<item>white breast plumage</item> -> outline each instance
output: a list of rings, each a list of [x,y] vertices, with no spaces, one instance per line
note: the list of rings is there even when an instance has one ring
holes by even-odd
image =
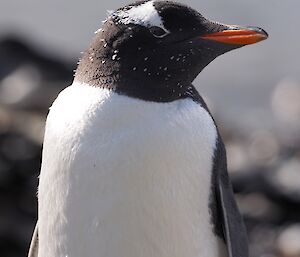
[[[217,134],[213,120],[204,108],[190,99],[184,99],[168,103],[160,103],[148,102],[119,95],[106,89],[98,88],[83,84],[75,83],[62,92],[52,106],[47,120],[39,189],[39,257],[56,257],[60,256],[77,257],[191,257],[220,257],[224,244],[214,235],[210,219],[209,207],[212,161]]]

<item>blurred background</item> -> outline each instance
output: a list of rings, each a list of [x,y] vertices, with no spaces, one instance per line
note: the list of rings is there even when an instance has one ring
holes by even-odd
[[[210,19],[230,24],[262,26],[271,36],[267,41],[232,52],[218,58],[201,73],[194,84],[207,101],[218,123],[227,148],[230,174],[240,209],[245,218],[249,236],[251,257],[300,257],[300,71],[299,52],[300,48],[299,19],[300,2],[296,0],[266,0],[262,2],[258,0],[247,1],[231,0],[224,1],[210,0],[190,0],[182,2],[192,6]],[[30,0],[22,1],[0,0],[0,253],[1,257],[26,256],[37,215],[37,201],[36,196],[40,164],[44,125],[49,106],[58,93],[72,82],[74,69],[81,52],[87,47],[94,33],[101,25],[107,14],[107,10],[113,10],[129,2],[118,0],[103,1],[95,0],[79,1],[63,0]]]

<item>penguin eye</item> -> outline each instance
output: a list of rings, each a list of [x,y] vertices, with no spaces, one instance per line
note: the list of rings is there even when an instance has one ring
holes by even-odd
[[[149,29],[150,31],[153,35],[154,36],[160,38],[161,38],[167,35],[169,33],[167,32],[161,28],[157,26],[154,26]]]

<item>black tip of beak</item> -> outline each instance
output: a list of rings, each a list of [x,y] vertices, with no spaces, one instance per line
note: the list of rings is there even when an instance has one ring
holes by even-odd
[[[265,38],[266,40],[269,36],[267,32],[263,29],[259,27],[252,26],[248,26],[244,28],[251,30],[252,30],[266,37]]]

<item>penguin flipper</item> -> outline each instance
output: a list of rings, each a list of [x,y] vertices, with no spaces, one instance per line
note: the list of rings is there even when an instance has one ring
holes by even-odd
[[[226,155],[225,148],[223,143],[219,137],[217,148],[217,155],[215,159],[216,170],[217,174],[216,180],[216,194],[218,209],[220,213],[220,217],[222,220],[222,225],[223,233],[226,243],[229,257],[249,257],[248,247],[248,243],[246,229],[244,224],[243,219],[239,211],[235,200],[233,191],[232,187],[227,170]]]
[[[38,257],[38,223],[37,223],[34,230],[31,242],[29,251],[28,256],[29,257]]]

